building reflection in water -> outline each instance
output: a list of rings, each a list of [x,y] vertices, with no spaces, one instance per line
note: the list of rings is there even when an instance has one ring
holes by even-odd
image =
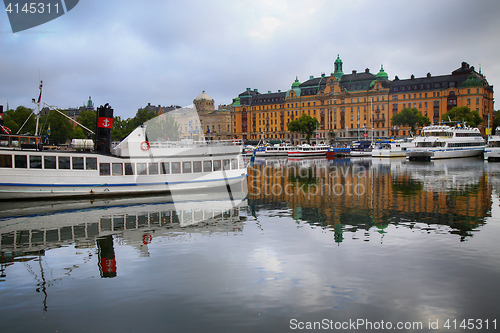
[[[344,238],[343,233],[369,229],[376,226],[381,234],[390,223],[412,228],[421,228],[429,230],[449,226],[448,232],[458,234],[463,241],[483,223],[491,208],[492,185],[485,175],[485,162],[480,159],[458,159],[427,162],[410,162],[403,158],[390,159],[352,158],[329,161],[325,159],[280,160],[276,159],[258,160],[249,169],[249,177],[248,182],[250,203],[258,208],[288,208],[295,219],[330,229],[334,232],[336,241],[341,243]]]

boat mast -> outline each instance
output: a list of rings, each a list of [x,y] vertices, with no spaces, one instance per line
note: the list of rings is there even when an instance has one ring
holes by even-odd
[[[40,79],[40,84],[39,89],[40,91],[38,100],[36,104],[37,104],[37,110],[36,121],[35,136],[39,135],[38,134],[39,119],[40,113],[40,106],[42,91],[42,82]]]

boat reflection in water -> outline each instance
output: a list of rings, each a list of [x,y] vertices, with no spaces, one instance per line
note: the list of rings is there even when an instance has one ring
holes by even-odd
[[[148,245],[157,238],[181,237],[190,234],[206,235],[221,234],[236,234],[242,232],[245,218],[239,214],[247,206],[246,197],[246,181],[239,184],[232,184],[230,192],[225,188],[202,192],[188,192],[181,195],[171,194],[163,196],[155,196],[100,200],[58,201],[30,202],[29,207],[27,202],[3,204],[0,207],[0,246],[2,273],[9,264],[18,261],[40,260],[47,250],[59,248],[70,245],[80,249],[93,248],[97,245],[99,259],[98,263],[101,277],[114,277],[118,273],[113,244],[118,238],[120,243],[127,244],[139,250],[140,256],[149,256]]]

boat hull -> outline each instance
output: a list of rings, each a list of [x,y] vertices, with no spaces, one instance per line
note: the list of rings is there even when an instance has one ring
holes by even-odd
[[[408,149],[406,155],[406,159],[413,160],[428,159],[426,160],[435,159],[461,158],[479,156],[483,154],[484,150],[484,146],[478,147],[466,149],[462,148],[453,149],[449,148],[447,149],[442,149],[416,148]]]
[[[500,161],[500,146],[499,148],[493,147],[495,148],[490,147],[486,147],[484,151],[484,159],[488,161]]]

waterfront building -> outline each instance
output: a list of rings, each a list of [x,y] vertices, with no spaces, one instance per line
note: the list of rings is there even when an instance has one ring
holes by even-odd
[[[434,76],[429,73],[423,78],[415,78],[413,74],[409,79],[400,79],[396,76],[394,80],[390,80],[382,65],[377,74],[372,74],[367,67],[362,73],[354,70],[349,74],[344,74],[342,61],[338,55],[334,63],[334,72],[329,76],[322,74],[318,77],[310,76],[308,80],[301,83],[297,77],[288,91],[260,93],[257,89],[248,88],[233,99],[232,116],[233,135],[239,138],[249,140],[257,140],[261,139],[290,141],[296,143],[303,139],[302,135],[288,132],[288,123],[304,114],[315,117],[320,123],[314,139],[319,143],[340,140],[350,141],[366,137],[409,136],[409,128],[392,127],[390,123],[392,116],[406,107],[416,108],[435,123],[439,123],[442,115],[455,106],[467,106],[472,110],[477,110],[484,120],[483,129],[493,120],[493,86],[489,85],[484,75],[465,62],[457,69],[447,75]]]
[[[202,133],[204,133],[205,137],[210,140],[228,140],[234,137],[231,130],[231,107],[226,105],[219,105],[216,111],[215,106],[214,99],[204,91],[194,99],[193,103],[197,110],[200,122]]]

